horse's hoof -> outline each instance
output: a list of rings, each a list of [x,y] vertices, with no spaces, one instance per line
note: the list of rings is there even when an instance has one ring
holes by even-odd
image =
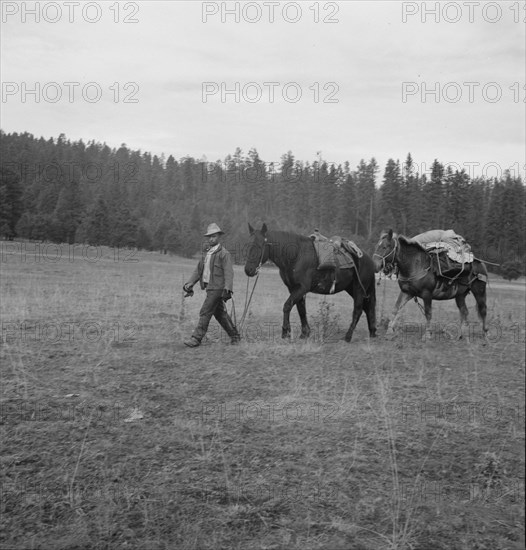
[[[288,332],[283,332],[282,335],[282,339],[290,339],[291,337],[291,336],[290,332],[286,333]]]
[[[308,333],[301,333],[300,337],[298,338],[302,339],[306,339],[309,338],[310,334]]]
[[[350,343],[352,338],[352,335],[348,336],[347,334],[344,338],[345,342]]]
[[[377,336],[376,331],[375,331],[373,332],[372,332],[369,334],[370,338],[376,338]]]

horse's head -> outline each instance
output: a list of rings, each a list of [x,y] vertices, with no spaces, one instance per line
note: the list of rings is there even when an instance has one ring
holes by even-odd
[[[250,235],[250,239],[245,266],[245,272],[247,276],[252,277],[258,273],[259,269],[269,258],[269,248],[267,245],[267,228],[265,223],[260,230],[256,230],[249,224],[248,224]]]
[[[382,233],[373,255],[373,259],[375,266],[375,272],[384,271],[387,275],[394,268],[394,264],[396,252],[396,237],[391,228],[388,232]]]

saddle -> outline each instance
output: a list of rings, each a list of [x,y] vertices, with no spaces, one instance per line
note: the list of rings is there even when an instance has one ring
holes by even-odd
[[[334,278],[330,294],[334,293],[335,286],[339,278],[339,269],[351,269],[356,268],[356,264],[355,259],[363,256],[361,249],[353,242],[338,236],[334,236],[330,238],[326,237],[320,233],[316,228],[313,233],[309,236],[313,242],[314,247],[318,258],[318,270],[334,270]]]

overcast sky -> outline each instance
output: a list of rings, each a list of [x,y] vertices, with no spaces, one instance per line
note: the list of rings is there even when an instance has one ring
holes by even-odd
[[[525,2],[436,3],[381,1],[271,3],[239,2],[74,2],[39,2],[39,22],[35,22],[35,2],[3,2],[2,7],[1,65],[2,81],[1,128],[6,132],[27,132],[48,138],[64,133],[70,140],[96,140],[117,148],[123,142],[129,147],[167,156],[222,159],[239,147],[246,153],[255,147],[264,161],[277,161],[288,149],[300,160],[314,160],[319,150],[325,160],[339,163],[348,160],[353,168],[363,158],[377,157],[382,171],[388,158],[404,160],[409,151],[417,163],[429,167],[434,158],[468,168],[467,163],[478,163],[477,175],[487,163],[497,163],[501,169],[511,168],[525,177]],[[497,169],[486,166],[486,175],[495,176]],[[238,16],[224,12],[238,5]],[[237,87],[239,95],[221,93]]]

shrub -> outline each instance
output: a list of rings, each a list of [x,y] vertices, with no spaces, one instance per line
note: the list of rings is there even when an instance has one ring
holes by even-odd
[[[510,280],[518,279],[522,275],[523,271],[523,267],[520,261],[509,261],[502,264],[501,269],[501,273],[505,280]]]

